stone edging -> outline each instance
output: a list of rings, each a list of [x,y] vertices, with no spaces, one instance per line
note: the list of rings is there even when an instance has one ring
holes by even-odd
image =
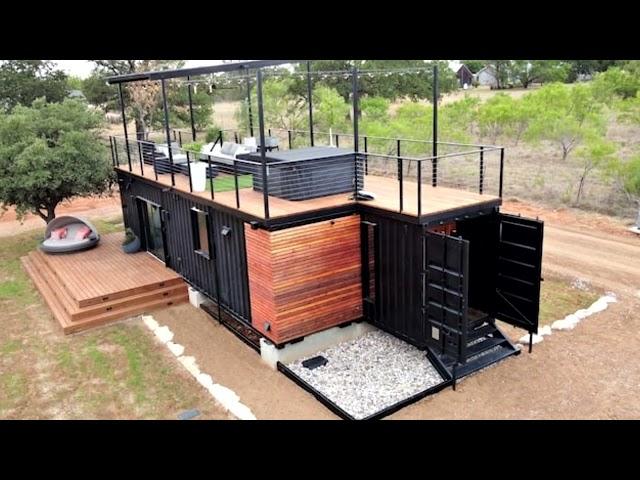
[[[616,294],[609,292],[601,297],[586,309],[581,309],[572,314],[567,315],[564,319],[554,321],[551,325],[547,325],[539,329],[537,333],[533,335],[532,343],[535,344],[542,342],[544,336],[551,335],[553,330],[572,330],[582,320],[596,313],[598,313],[608,308],[608,304],[617,302]],[[518,339],[518,343],[526,345],[529,343],[529,333]]]
[[[165,344],[171,352],[184,367],[196,380],[201,386],[205,388],[218,403],[227,411],[240,420],[256,420],[255,416],[247,406],[241,403],[238,395],[230,389],[214,382],[211,376],[201,371],[194,356],[183,356],[185,347],[172,341],[174,335],[171,331],[168,326],[160,326],[156,320],[150,315],[142,315],[143,322],[155,335],[161,343]]]

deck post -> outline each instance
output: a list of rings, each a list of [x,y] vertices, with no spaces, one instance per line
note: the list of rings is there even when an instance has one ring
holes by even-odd
[[[433,147],[432,156],[434,157],[432,163],[432,186],[437,187],[438,163],[438,108],[439,86],[438,68],[436,64],[433,68],[433,109]]]
[[[503,194],[503,181],[504,159],[504,147],[502,147],[500,153],[500,162],[499,183],[499,197],[502,198]]]
[[[192,88],[191,84],[192,83],[188,83],[188,96],[189,106],[190,120],[192,135],[192,139],[194,143],[196,140],[196,133],[194,117],[193,109],[192,94]],[[187,76],[187,81],[189,82],[190,80],[190,76]]]
[[[307,91],[308,99],[309,119],[310,141],[310,146],[313,147],[314,145],[314,139],[313,116],[313,108],[312,91],[311,68],[311,62],[307,60],[306,64],[307,72]]]
[[[397,175],[399,183],[399,211],[402,212],[404,207],[403,202],[403,168],[402,170],[403,163],[400,157],[401,153],[401,142],[398,138],[396,142],[397,143],[396,147],[397,165]]]
[[[125,110],[124,96],[123,94],[122,83],[118,84],[119,92],[120,103],[122,115],[126,148],[129,169],[130,173],[132,170],[132,166],[129,148],[128,131],[127,126],[127,122]]]
[[[249,129],[250,137],[254,137],[253,117],[252,113],[251,96],[251,92],[250,77],[247,73],[246,81],[247,99],[248,111]]]
[[[175,173],[173,167],[173,158],[171,140],[171,136],[169,124],[169,116],[167,102],[166,88],[166,84],[165,79],[161,79],[161,88],[163,105],[165,129],[167,142],[169,160],[170,162],[171,175],[171,179],[172,187],[175,187]]]
[[[193,193],[193,189],[191,173],[190,166],[190,157],[189,152],[190,151],[186,150],[185,151],[187,158],[187,168],[189,184],[189,190],[192,194]]]
[[[208,153],[207,156],[208,169],[207,171],[209,176],[209,180],[211,193],[211,199],[214,200],[215,198],[214,190],[214,186],[213,173],[211,167],[211,157]]]
[[[364,151],[365,155],[364,160],[364,174],[368,176],[368,137],[364,135],[363,141],[364,139]]]
[[[480,162],[479,183],[479,194],[483,195],[484,171],[484,146],[480,146]]]
[[[421,217],[422,203],[421,199],[422,191],[422,162],[418,160],[417,165],[417,215],[419,219]]]
[[[360,189],[358,183],[358,168],[359,144],[358,105],[358,73],[357,68],[355,65],[352,72],[353,108],[353,114],[354,156],[354,200],[358,201],[358,193]]]
[[[141,174],[144,178],[144,168],[143,166],[144,162],[142,150],[140,141],[137,141],[138,151],[139,158],[140,164]]]
[[[260,140],[260,150],[262,167],[263,199],[265,220],[269,220],[268,182],[268,169],[266,163],[265,135],[264,122],[263,90],[263,81],[261,68],[257,70],[257,93]]]
[[[111,136],[109,136],[110,146],[110,151],[112,159],[112,166],[114,167],[118,166],[116,164],[114,152],[113,142],[114,138]]]

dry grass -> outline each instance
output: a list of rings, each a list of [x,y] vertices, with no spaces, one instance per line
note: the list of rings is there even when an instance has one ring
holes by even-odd
[[[138,319],[73,336],[64,336],[20,266],[19,258],[37,246],[39,231],[4,239],[0,246],[0,308],[3,312],[0,327],[0,419],[76,419],[87,418],[110,419],[143,419],[156,418],[175,419],[180,412],[193,407],[201,411],[201,418],[225,419],[229,418],[200,386],[187,374],[166,349],[157,342]],[[121,230],[121,218],[96,223],[102,233]]]
[[[595,301],[599,298],[602,292],[588,285],[582,285],[563,278],[557,277],[545,276],[541,289],[540,311],[539,322],[540,326],[548,325],[580,309],[589,307]]]

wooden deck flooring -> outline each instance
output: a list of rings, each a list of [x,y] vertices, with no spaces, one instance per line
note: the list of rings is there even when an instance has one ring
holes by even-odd
[[[424,183],[422,189],[421,215],[433,215],[468,207],[496,202],[497,196],[438,186],[438,188]],[[348,200],[352,193],[346,193],[300,201],[292,201],[270,196],[269,200],[270,218],[277,218],[330,208],[338,207],[354,203],[353,200]],[[210,192],[192,192],[193,195],[224,206],[239,210],[247,214],[264,219],[264,210],[263,193],[249,188],[239,189],[240,208],[237,207],[235,190],[223,192],[216,192],[213,201]],[[375,200],[364,203],[387,211],[400,212],[399,183],[397,179],[382,176],[368,175],[364,177],[363,190],[376,194]],[[403,184],[403,203],[401,213],[416,217],[418,213],[417,189],[418,185],[415,181],[405,180]],[[175,174],[175,189],[190,193],[188,177],[182,174]],[[160,174],[157,182],[165,186],[171,186],[171,174]],[[143,178],[156,181],[154,175],[147,169]],[[125,172],[140,176],[140,171],[129,172],[127,168],[120,168]]]
[[[22,258],[23,266],[66,333],[72,333],[133,316],[169,305],[187,301],[187,286],[180,276],[147,253],[125,254],[121,249],[122,234],[104,235],[97,247],[83,252],[61,255],[48,255],[37,250]]]

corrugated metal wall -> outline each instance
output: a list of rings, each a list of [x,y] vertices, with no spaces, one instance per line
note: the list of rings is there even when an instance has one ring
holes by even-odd
[[[191,283],[214,299],[218,298],[216,287],[216,273],[219,282],[221,303],[233,313],[249,323],[251,319],[249,299],[246,252],[244,233],[244,221],[174,192],[163,192],[162,189],[119,173],[119,179],[125,226],[132,228],[141,237],[141,228],[135,198],[140,197],[160,205],[169,213],[165,219],[167,252],[170,256],[168,265]],[[195,252],[190,210],[194,207],[207,212],[209,224],[209,239],[212,251],[209,259]],[[229,230],[227,236],[221,233],[226,226]]]
[[[163,194],[163,208],[168,212],[168,216],[165,220],[167,249],[169,253],[171,262],[171,268],[180,274],[191,283],[211,296],[216,299],[215,258],[207,258],[195,252],[193,234],[191,222],[191,207],[206,210],[203,206],[171,192]],[[213,245],[213,238],[209,238],[210,244]]]
[[[244,233],[244,222],[236,217],[208,207],[211,224],[211,231],[216,251],[217,270],[221,287],[220,292],[222,304],[227,306],[233,313],[250,322],[251,317],[250,311],[246,248]],[[223,236],[223,230],[226,227],[230,228],[228,234]]]
[[[379,255],[377,259],[378,280],[374,318],[368,319],[372,323],[415,345],[422,347],[426,346],[425,326],[421,314],[421,275],[423,258],[422,253],[421,227],[373,214],[364,214],[361,219],[376,224]]]

